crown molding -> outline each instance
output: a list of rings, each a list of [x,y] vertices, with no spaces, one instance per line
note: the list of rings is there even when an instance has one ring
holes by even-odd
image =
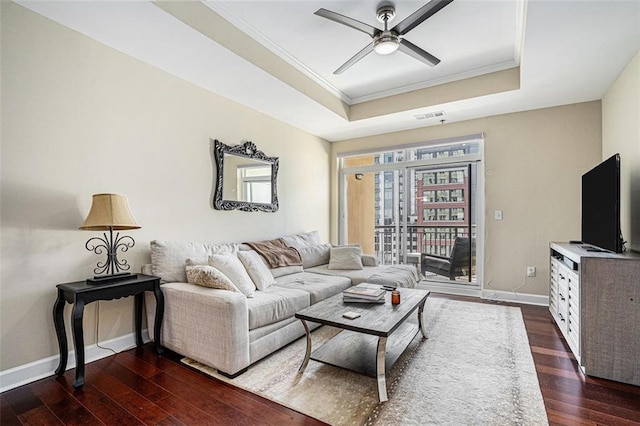
[[[239,16],[223,3],[216,1],[205,1],[202,2],[212,10],[241,31],[248,35],[269,50],[328,91],[342,101],[349,105],[352,103],[352,99],[308,67],[302,62],[260,31]]]

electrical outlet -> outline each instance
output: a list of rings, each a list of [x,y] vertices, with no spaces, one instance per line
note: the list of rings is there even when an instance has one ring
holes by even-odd
[[[494,215],[495,220],[502,220],[503,218],[503,211],[501,210],[495,210]]]
[[[527,276],[528,277],[535,277],[536,275],[536,267],[534,266],[528,266],[526,270]]]

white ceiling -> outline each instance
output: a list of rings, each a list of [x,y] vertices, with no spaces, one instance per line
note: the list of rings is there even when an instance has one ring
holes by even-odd
[[[371,41],[368,35],[312,14],[319,8],[325,8],[380,28],[375,16],[378,1],[271,1],[222,1],[157,3],[142,1],[61,2],[18,0],[19,4],[116,49],[202,87],[331,141],[439,124],[440,118],[416,120],[416,115],[443,110],[448,123],[499,114],[600,99],[640,48],[640,0],[527,0],[456,0],[406,35],[408,40],[442,60],[436,67],[429,67],[398,51],[385,57],[372,53],[339,76],[332,72]],[[435,104],[417,90],[428,88],[460,92],[469,78],[520,66],[519,88],[480,95],[469,92]],[[423,96],[424,104],[378,110],[367,119],[354,119],[349,112],[392,96],[394,105],[403,104],[402,99],[413,94]],[[426,1],[395,0],[396,16],[391,27],[422,6]],[[227,29],[221,17],[233,25]],[[254,39],[242,41],[245,33]]]
[[[388,56],[370,54],[343,74],[336,76],[332,72],[372,41],[370,36],[313,14],[320,8],[326,8],[379,28],[383,25],[376,20],[376,2],[361,1],[264,1],[260,2],[232,1],[228,2],[208,1],[207,5],[238,27],[277,52],[283,52],[291,60],[317,74],[321,80],[342,93],[349,104],[381,95],[406,91],[406,87],[417,88],[516,66],[519,62],[519,54],[523,24],[523,1],[480,1],[459,0],[452,3],[407,34],[406,38],[443,60],[437,67],[430,67],[400,52],[396,52]],[[396,16],[390,24],[391,28],[425,4],[427,1],[397,1]]]

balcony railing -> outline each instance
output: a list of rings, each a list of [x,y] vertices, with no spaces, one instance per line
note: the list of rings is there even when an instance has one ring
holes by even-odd
[[[406,253],[421,253],[448,256],[450,253],[456,237],[469,237],[469,226],[439,226],[417,225],[407,225]],[[402,263],[401,238],[396,232],[396,225],[380,225],[375,227],[375,241],[376,255],[380,264],[385,264]],[[476,239],[476,228],[474,224],[471,228],[471,238]]]

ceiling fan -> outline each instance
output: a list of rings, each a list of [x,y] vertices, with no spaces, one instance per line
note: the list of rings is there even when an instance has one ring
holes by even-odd
[[[383,24],[383,31],[377,28],[349,17],[321,8],[314,14],[366,33],[371,37],[373,41],[332,73],[339,75],[373,51],[382,55],[390,54],[398,50],[430,66],[437,65],[441,60],[405,39],[406,34],[452,2],[454,0],[432,0],[403,20],[391,29],[388,28],[388,24],[395,16],[395,7],[390,3],[382,3],[377,10],[377,20]]]

